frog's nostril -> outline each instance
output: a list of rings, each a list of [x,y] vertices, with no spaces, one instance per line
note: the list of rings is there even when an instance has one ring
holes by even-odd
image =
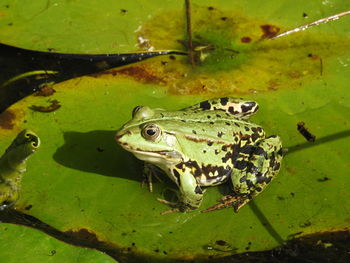
[[[117,141],[121,141],[120,140],[123,136],[128,134],[131,135],[132,134],[131,131],[127,131],[123,133],[118,132],[115,136],[115,138]]]

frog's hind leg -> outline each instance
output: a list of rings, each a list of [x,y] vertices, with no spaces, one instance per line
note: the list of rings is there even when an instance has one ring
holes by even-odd
[[[257,112],[259,106],[257,102],[239,98],[225,97],[221,97],[223,98],[218,98],[206,100],[192,106],[188,107],[182,110],[200,111],[207,110],[217,110],[224,111],[229,114],[232,114],[235,118],[246,119]]]
[[[265,189],[265,188],[278,173],[280,168],[280,164],[282,159],[282,147],[280,139],[278,136],[271,136],[253,145],[246,145],[240,148],[240,155],[235,161],[233,170],[231,176],[231,182],[232,180],[234,194],[225,196],[219,201],[219,203],[202,211],[203,212],[207,212],[225,208],[232,206],[236,212],[243,206]]]
[[[240,151],[242,157],[237,159],[234,165],[234,167],[237,171],[235,175],[231,176],[234,193],[238,195],[239,198],[233,202],[233,206],[236,212],[237,211],[252,199],[264,190],[267,185],[275,178],[279,171],[282,158],[282,146],[280,138],[274,135],[262,140],[255,145],[247,145],[242,147]]]

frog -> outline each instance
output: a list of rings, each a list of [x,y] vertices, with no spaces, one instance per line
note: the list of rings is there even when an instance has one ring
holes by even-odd
[[[250,122],[249,118],[257,112],[259,108],[258,103],[252,100],[232,97],[222,97],[203,101],[191,106],[178,110],[153,109],[147,106],[136,106],[132,112],[132,119],[124,124],[116,133],[115,138],[118,144],[137,158],[145,162],[147,167],[154,166],[165,174],[178,186],[178,202],[172,202],[162,199],[157,200],[168,205],[172,208],[164,213],[177,211],[181,212],[192,211],[200,207],[206,188],[230,182],[232,193],[223,197],[217,204],[201,211],[206,212],[229,207],[233,207],[236,212],[263,191],[278,174],[280,169],[283,155],[281,138],[276,135],[266,136],[264,129],[260,125]],[[148,169],[148,174],[152,174],[152,169]]]

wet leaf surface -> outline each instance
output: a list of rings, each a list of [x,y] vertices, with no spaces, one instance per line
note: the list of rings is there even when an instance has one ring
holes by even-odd
[[[347,190],[349,165],[350,95],[348,88],[349,34],[346,29],[350,22],[345,20],[280,40],[259,40],[277,29],[261,25],[273,25],[283,30],[305,23],[304,12],[308,13],[307,19],[318,18],[326,11],[334,14],[341,7],[346,9],[347,3],[334,0],[330,6],[318,1],[307,3],[286,1],[259,6],[258,1],[247,1],[245,7],[226,1],[220,1],[220,8],[207,0],[208,5],[195,3],[198,33],[196,41],[219,47],[193,69],[189,66],[187,58],[176,56],[159,57],[128,66],[66,81],[53,86],[56,92],[49,97],[31,96],[15,104],[0,115],[0,149],[4,149],[18,131],[24,128],[31,128],[41,137],[42,147],[29,163],[17,209],[35,217],[65,233],[88,233],[100,241],[108,242],[118,253],[129,260],[200,259],[274,248],[294,236],[345,229],[349,227],[349,194]],[[115,131],[130,118],[132,109],[137,105],[147,105],[153,108],[179,109],[208,98],[220,96],[245,96],[260,102],[260,111],[251,121],[262,125],[269,135],[278,134],[289,151],[284,159],[280,174],[264,192],[237,213],[229,209],[203,214],[198,211],[182,214],[159,215],[167,207],[156,201],[157,197],[164,198],[174,186],[165,179],[163,183],[156,182],[153,194],[141,187],[142,165],[130,154],[118,147],[114,141]],[[154,48],[159,49],[186,49],[180,40],[186,39],[178,18],[183,6],[170,1],[166,12],[154,1],[143,5],[142,15],[132,14],[139,20],[114,25],[129,33],[112,49],[112,36],[106,33],[112,25],[105,22],[105,32],[99,27],[100,34],[88,33],[90,20],[81,27],[82,36],[79,43],[73,36],[70,45],[51,38],[58,51],[91,52],[106,50],[112,52]],[[43,50],[47,45],[45,38],[34,44],[33,38],[42,39],[42,32],[37,31],[42,22],[52,26],[54,18],[49,19],[50,12],[62,8],[63,2],[39,14],[40,19],[30,18],[32,31],[21,35],[20,26],[0,32],[1,39],[8,33],[7,43]],[[223,186],[211,188],[206,192],[202,208],[211,206],[230,189]],[[29,108],[33,105],[46,105],[50,100],[57,100],[62,107],[50,113],[35,112]],[[309,142],[297,131],[297,123],[302,121],[316,138],[314,143]],[[70,9],[89,17],[94,9],[97,17],[102,16],[101,6],[93,9],[88,5],[82,9]],[[123,17],[133,13],[131,6],[118,7],[113,15]],[[140,36],[149,40],[149,46],[135,47]],[[63,24],[70,22],[73,30],[75,22],[69,14]],[[240,52],[234,57],[228,47]],[[0,22],[5,23],[12,16],[5,16]],[[200,26],[200,19],[207,22],[207,27]],[[83,38],[97,39],[92,43]],[[167,17],[175,23],[165,23]],[[107,16],[97,22],[103,24]],[[159,27],[159,38],[154,34]],[[141,4],[137,0],[129,5]],[[71,8],[79,2],[71,2]],[[69,34],[69,29],[61,35]]]
[[[10,263],[25,262],[72,262],[71,259],[74,258],[80,262],[105,262],[103,263],[116,262],[112,258],[98,251],[69,245],[59,241],[34,229],[10,224],[1,224],[0,227],[0,261]],[[15,236],[21,237],[18,243],[18,239],[12,238]]]

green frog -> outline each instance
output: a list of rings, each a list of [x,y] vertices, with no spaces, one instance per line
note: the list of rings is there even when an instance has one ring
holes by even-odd
[[[179,188],[179,202],[174,203],[163,200],[158,200],[173,207],[169,212],[194,210],[200,206],[206,187],[219,185],[228,181],[232,183],[232,194],[222,198],[218,204],[203,211],[205,212],[232,206],[236,212],[258,194],[275,178],[279,171],[282,158],[282,146],[280,138],[275,135],[266,137],[263,128],[256,124],[249,122],[248,118],[257,112],[259,105],[254,101],[237,98],[224,97],[220,98],[207,100],[181,110],[173,111],[161,109],[152,109],[146,106],[136,106],[132,113],[132,119],[124,125],[117,132],[115,139],[124,149],[134,154],[137,158],[157,167],[164,171]],[[147,169],[149,174],[151,178],[152,169]]]

